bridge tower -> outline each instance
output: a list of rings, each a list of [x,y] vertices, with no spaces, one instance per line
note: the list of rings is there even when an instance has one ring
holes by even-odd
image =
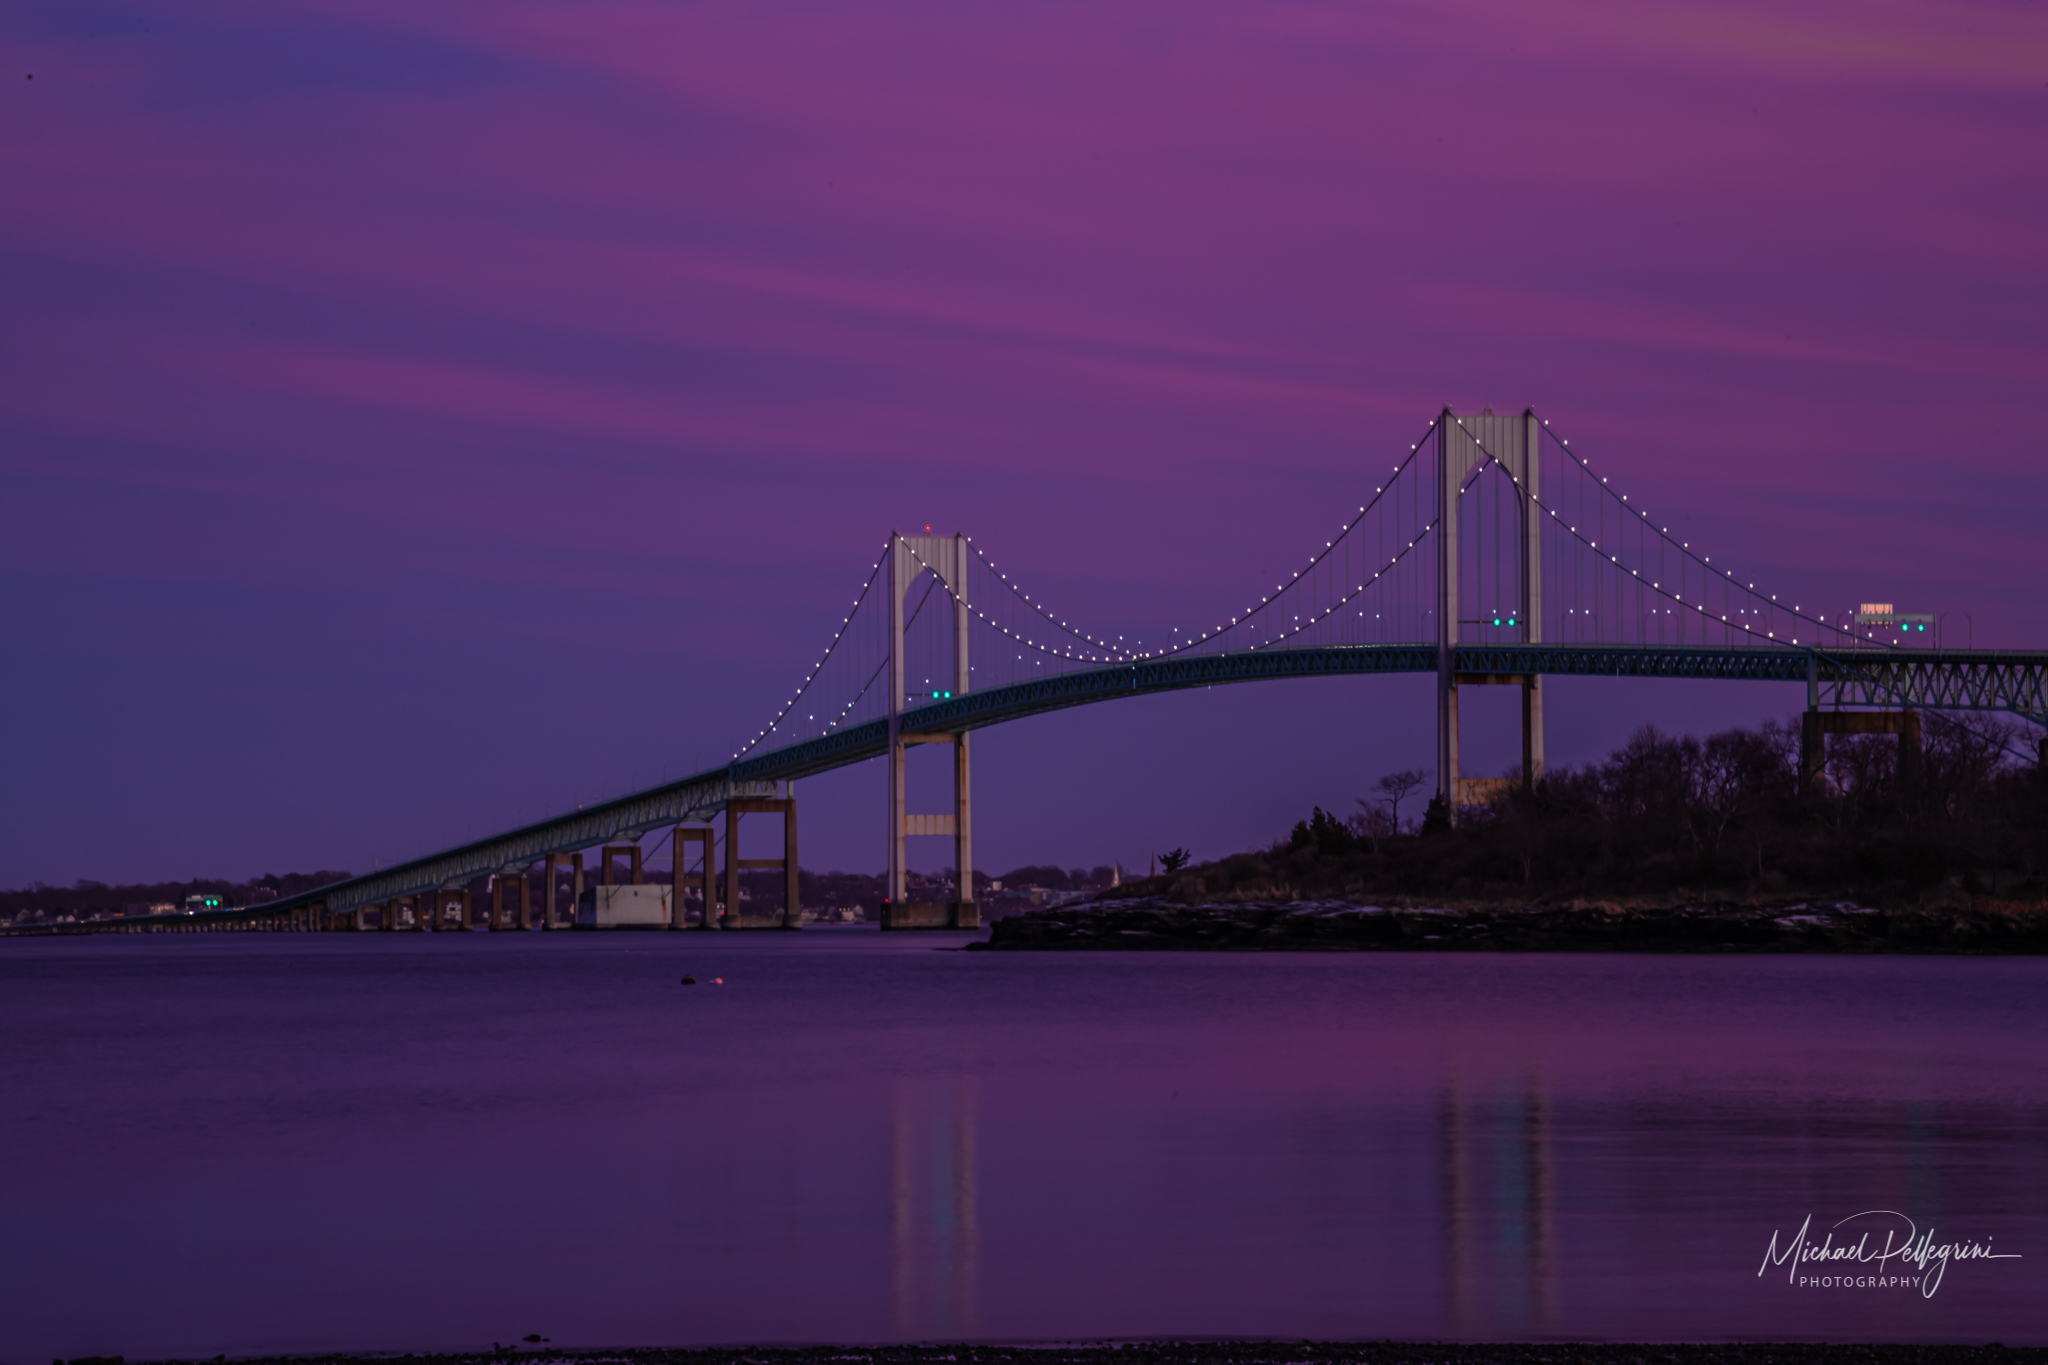
[[[973,887],[968,735],[964,732],[935,734],[906,733],[901,723],[906,704],[906,680],[904,601],[916,577],[927,568],[940,579],[952,598],[953,695],[965,694],[970,688],[967,571],[970,552],[965,536],[906,536],[892,532],[888,557],[889,674],[887,775],[888,873],[881,923],[883,929],[976,927],[979,922]],[[953,811],[949,814],[911,814],[906,812],[905,751],[910,745],[942,742],[953,747]],[[911,835],[951,835],[955,843],[956,893],[951,903],[908,903],[905,839]]]
[[[1530,408],[1519,414],[1495,415],[1491,410],[1459,417],[1446,405],[1437,424],[1437,597],[1434,609],[1438,626],[1438,794],[1453,824],[1465,790],[1459,769],[1459,685],[1518,685],[1522,692],[1522,770],[1525,789],[1540,780],[1544,766],[1542,677],[1537,674],[1458,674],[1456,654],[1462,624],[1480,625],[1479,620],[1462,621],[1459,576],[1459,506],[1465,481],[1491,457],[1515,482],[1521,496],[1515,550],[1519,591],[1517,626],[1521,642],[1541,643],[1541,590],[1540,423]]]

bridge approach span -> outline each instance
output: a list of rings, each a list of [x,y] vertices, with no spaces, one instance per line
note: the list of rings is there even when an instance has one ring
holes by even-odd
[[[1542,644],[1458,645],[1455,670],[1465,676],[1547,675],[1805,683],[1809,704],[2007,711],[2048,725],[2048,652]],[[713,816],[732,800],[773,797],[780,784],[884,756],[890,746],[886,719],[746,756],[728,765],[249,910],[272,914],[317,904],[341,913],[523,867],[549,856]],[[1172,691],[1281,679],[1438,672],[1438,648],[1431,644],[1258,649],[1137,661],[1004,685],[910,708],[900,714],[901,730],[907,736],[958,734],[1056,710]]]

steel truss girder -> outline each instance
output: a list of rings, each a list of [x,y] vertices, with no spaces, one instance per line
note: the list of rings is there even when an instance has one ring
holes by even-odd
[[[1456,651],[1456,669],[1462,673],[1522,673],[1576,676],[1636,677],[1804,682],[1808,675],[1807,652],[1802,650],[1699,646],[1611,646],[1555,644],[1504,644],[1500,645],[1460,645]]]
[[[1822,706],[1909,707],[1936,710],[2008,711],[2036,724],[2048,726],[2048,655],[2010,651],[1972,651],[1960,659],[1954,652],[1897,650],[1885,652],[1838,653],[1829,657],[1836,670],[1818,677],[1818,700]]]
[[[2048,652],[1823,649],[1637,645],[1505,644],[1456,646],[1456,673],[1671,678],[1808,683],[1840,705],[2010,711],[2034,723],[2048,724]],[[336,912],[458,884],[563,852],[675,823],[707,820],[731,799],[774,797],[776,784],[863,761],[888,751],[887,720],[878,720],[751,756],[723,767],[389,869],[274,902],[250,913],[270,914],[319,901]],[[904,734],[953,734],[1069,707],[1176,690],[1277,679],[1388,673],[1434,673],[1439,663],[1436,644],[1405,644],[1252,650],[1161,658],[1045,677],[969,693],[908,710],[900,718]]]
[[[1459,671],[1552,673],[1567,675],[1812,682],[1819,706],[2005,711],[2048,726],[2048,651],[1950,651],[1902,649],[1822,649],[1689,646],[1509,645],[1459,647]]]

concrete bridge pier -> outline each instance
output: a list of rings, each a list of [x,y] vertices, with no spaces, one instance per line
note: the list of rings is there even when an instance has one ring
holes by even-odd
[[[1808,797],[1824,796],[1825,737],[1830,734],[1888,734],[1899,736],[1898,771],[1900,784],[1909,790],[1918,787],[1922,771],[1922,724],[1918,710],[1861,712],[1809,709],[1802,714],[1800,757],[1800,791]]]
[[[577,907],[580,903],[585,881],[583,856],[581,851],[569,854],[548,854],[542,874],[541,901],[541,926],[544,931],[572,930],[576,927]],[[565,911],[559,904],[558,869],[566,865],[571,872],[569,904]]]
[[[549,854],[544,858],[539,891],[542,930],[549,931],[573,927],[573,908],[568,924],[563,923],[559,905],[559,893],[557,871],[565,862],[562,854]]]
[[[530,927],[530,905],[527,876],[522,872],[513,874],[500,874],[494,881],[490,897],[490,911],[488,927],[493,932],[525,929]]]
[[[425,895],[420,899],[428,914],[430,930],[435,932],[466,931],[471,927],[469,897],[467,890],[443,890]]]
[[[780,928],[798,929],[801,921],[795,799],[791,797],[778,799],[733,799],[726,802],[725,907],[723,927],[730,929]],[[743,859],[739,857],[739,819],[746,813],[780,813],[783,817],[783,853],[779,859]],[[780,870],[784,873],[785,905],[782,915],[747,915],[742,912],[740,877],[741,870]]]
[[[643,852],[639,843],[635,842],[603,845],[600,854],[600,885],[607,886],[623,884],[644,885],[643,866]],[[615,878],[615,862],[618,858],[629,861],[628,881],[622,882]]]
[[[901,879],[891,878],[895,888],[880,910],[882,929],[945,928],[974,928],[979,926],[978,905],[972,897],[972,828],[968,734],[908,735],[900,736],[899,750],[918,744],[948,744],[953,750],[953,811],[941,814],[900,814],[900,832],[894,841],[901,857],[901,843],[906,836],[950,836],[955,843],[956,892],[950,901],[912,902],[907,899],[907,874]]]
[[[715,884],[714,830],[708,823],[700,827],[679,825],[674,828],[672,848],[673,858],[670,929],[686,929],[686,891],[694,884],[699,889],[703,907],[700,928],[710,930],[719,928]],[[687,845],[696,845],[701,855],[700,872],[694,876],[687,872],[688,856],[685,851]]]
[[[1458,688],[1469,686],[1512,686],[1520,688],[1521,718],[1521,789],[1529,793],[1542,778],[1544,767],[1544,749],[1541,675],[1454,673],[1448,696],[1448,760],[1455,774],[1457,765]],[[1460,776],[1455,779],[1456,806],[1487,804],[1502,787],[1500,779],[1468,779]]]

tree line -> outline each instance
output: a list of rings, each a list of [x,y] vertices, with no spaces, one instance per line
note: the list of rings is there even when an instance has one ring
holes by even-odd
[[[1455,825],[1438,798],[1403,818],[1402,802],[1424,784],[1420,770],[1389,774],[1346,816],[1316,808],[1270,848],[1189,871],[1211,892],[1263,881],[1307,893],[1643,894],[1685,889],[1917,895],[1945,886],[1966,894],[2026,898],[2048,896],[2048,789],[2032,730],[1981,714],[1960,720],[1924,711],[1920,761],[1901,764],[1901,740],[1885,735],[1829,736],[1818,791],[1801,791],[1799,725],[1773,721],[1698,738],[1642,727],[1602,762],[1551,768],[1531,790],[1512,772],[1510,787],[1489,805],[1461,808]]]

